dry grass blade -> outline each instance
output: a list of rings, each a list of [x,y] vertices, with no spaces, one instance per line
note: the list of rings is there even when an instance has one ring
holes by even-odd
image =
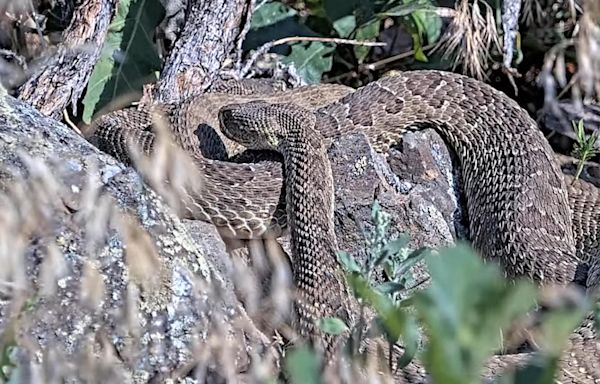
[[[13,181],[0,196],[0,258],[3,268],[0,268],[0,290],[5,288],[14,293],[19,291],[24,292],[28,290],[30,285],[26,276],[25,265],[25,253],[28,246],[34,238],[41,239],[42,244],[48,238],[53,238],[53,223],[56,217],[56,213],[64,210],[61,197],[61,186],[52,175],[54,174],[46,164],[25,154],[21,154],[20,159],[24,166],[26,175],[22,175],[19,171],[11,170],[14,175]]]
[[[522,5],[522,10],[521,17],[526,25],[530,25],[534,23],[541,24],[543,17],[544,10],[539,0],[523,0]]]
[[[89,167],[89,171],[87,181],[81,195],[81,199],[80,208],[76,215],[76,220],[86,227],[86,240],[87,256],[94,257],[100,247],[106,239],[110,222],[114,215],[114,201],[107,195],[100,194],[100,190],[101,184],[98,176],[99,174],[97,165],[93,161]]]
[[[80,297],[82,303],[86,304],[91,309],[96,310],[100,308],[105,296],[105,287],[102,276],[98,269],[98,266],[92,262],[88,261],[84,263],[84,267],[81,284]]]
[[[281,320],[289,315],[293,309],[292,306],[292,299],[293,281],[291,269],[289,263],[289,259],[282,247],[276,239],[266,239],[265,242],[266,253],[269,259],[272,268],[271,287],[270,291],[271,295],[270,299],[274,308],[273,321]]]
[[[579,22],[580,27],[579,34],[576,45],[577,52],[579,83],[583,91],[585,97],[597,99],[600,95],[600,2],[593,0],[586,0],[584,7],[584,12]]]
[[[133,217],[123,214],[120,218],[119,222],[120,232],[123,237],[125,247],[126,261],[129,269],[131,280],[142,287],[145,292],[152,292],[156,290],[161,282],[162,266],[156,247],[149,235],[144,231]]]
[[[175,212],[181,212],[184,207],[190,204],[189,199],[195,195],[195,191],[200,191],[203,184],[203,174],[198,170],[192,158],[178,146],[174,143],[168,120],[163,114],[153,112],[152,119],[153,123],[152,127],[156,137],[152,151],[148,153],[141,153],[139,143],[130,142],[129,147],[129,152],[137,169],[154,191],[158,193]]]
[[[546,55],[543,68],[539,78],[545,92],[545,105],[560,121],[565,128],[571,125],[558,105],[558,98],[570,91],[573,109],[583,116],[583,106],[597,101],[600,95],[600,3],[594,0],[586,0],[581,7],[572,0],[568,4],[572,17],[581,16],[574,22],[572,37],[562,40],[551,48]],[[568,73],[565,58],[574,47],[577,60],[577,66],[575,73]]]
[[[55,294],[58,286],[58,281],[68,275],[69,271],[68,267],[65,261],[64,256],[58,247],[55,243],[49,243],[46,247],[47,252],[42,263],[40,274],[40,286],[42,295],[46,297],[50,297]]]
[[[500,42],[493,11],[487,3],[476,0],[471,4],[466,0],[461,0],[457,7],[455,15],[447,32],[434,50],[443,49],[445,58],[454,56],[454,68],[461,64],[464,72],[478,79],[484,79],[491,59],[490,52],[493,47],[501,50]],[[483,12],[479,5],[483,4]]]

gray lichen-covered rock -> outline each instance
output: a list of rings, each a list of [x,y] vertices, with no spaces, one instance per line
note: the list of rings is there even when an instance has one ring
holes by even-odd
[[[184,375],[191,369],[200,369],[200,376],[216,375],[231,381],[249,362],[248,353],[264,354],[268,344],[263,335],[255,329],[236,299],[231,282],[223,277],[213,263],[228,255],[206,242],[201,234],[193,238],[186,227],[156,194],[146,187],[137,174],[96,149],[68,128],[9,96],[0,95],[0,258],[0,328],[2,352],[11,351],[14,376],[22,382],[49,382],[56,379],[131,382],[159,381]]]
[[[364,263],[367,253],[366,234],[374,229],[372,214],[373,202],[377,200],[383,211],[391,215],[389,238],[408,233],[410,237],[409,247],[414,250],[423,247],[437,248],[453,244],[456,238],[463,239],[469,235],[464,227],[463,208],[460,202],[460,190],[459,175],[455,174],[451,155],[441,137],[433,129],[406,134],[400,146],[391,149],[386,156],[378,153],[369,145],[367,137],[361,133],[353,134],[334,140],[328,152],[334,180],[335,196],[335,228],[339,249],[349,253]],[[422,281],[429,276],[420,263],[414,270],[416,281]],[[289,236],[281,240],[286,251],[290,255]]]
[[[364,260],[368,249],[365,245],[365,233],[371,231],[374,225],[371,215],[371,209],[374,199],[378,201],[384,211],[391,215],[390,236],[395,236],[404,233],[410,235],[411,241],[409,245],[413,249],[424,247],[439,247],[452,244],[456,233],[455,224],[460,224],[460,219],[456,185],[450,154],[442,140],[433,130],[406,134],[400,147],[391,150],[387,156],[376,153],[369,145],[364,134],[349,135],[334,142],[329,152],[336,193],[335,226],[340,249],[357,256],[359,260]],[[421,268],[416,268],[417,278],[425,278],[426,272]]]

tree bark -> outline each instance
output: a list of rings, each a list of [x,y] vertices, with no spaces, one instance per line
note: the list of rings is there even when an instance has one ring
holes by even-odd
[[[249,2],[245,0],[190,0],[191,2],[185,25],[165,65],[155,91],[154,98],[161,102],[179,102],[192,95],[205,91],[215,79],[223,67],[226,60],[235,48],[241,28],[241,24],[249,13]]]
[[[88,81],[95,64],[98,59],[116,4],[118,0],[84,0],[75,10],[72,21],[63,34],[63,42],[59,47],[57,51],[19,90],[19,98],[29,103],[45,115],[59,118],[69,102],[75,115],[77,111],[77,103]]]

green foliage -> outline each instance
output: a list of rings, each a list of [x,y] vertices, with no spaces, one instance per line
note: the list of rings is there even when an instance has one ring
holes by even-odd
[[[253,15],[251,22],[251,29],[255,30],[275,24],[297,15],[297,11],[279,2],[269,2],[258,5]]]
[[[17,369],[13,356],[16,346],[14,339],[7,343],[0,346],[0,383],[7,383],[15,374],[15,369]]]
[[[579,120],[579,123],[572,122],[573,127],[576,134],[576,140],[575,147],[572,154],[574,157],[578,159],[578,163],[574,181],[580,177],[585,162],[590,160],[594,156],[598,154],[598,150],[595,146],[599,135],[598,131],[593,132],[589,137],[586,138],[583,120]]]
[[[348,326],[340,319],[332,317],[323,318],[318,320],[318,327],[324,332],[334,335],[339,335],[348,330]]]
[[[402,300],[401,293],[407,290],[414,279],[409,268],[423,258],[427,252],[425,248],[413,252],[408,248],[409,237],[404,234],[391,239],[388,233],[391,221],[390,215],[384,212],[377,201],[373,204],[371,216],[375,225],[373,230],[366,234],[369,251],[363,267],[352,256],[345,252],[338,252],[338,260],[346,272],[346,278],[349,286],[356,297],[364,305],[368,305],[375,309],[377,315],[374,321],[382,331],[390,346],[400,341],[405,348],[405,353],[400,357],[399,366],[404,366],[410,362],[416,353],[419,339],[415,320],[412,314],[407,311]],[[353,345],[359,345],[364,336],[362,332],[362,319],[353,333]],[[383,268],[387,281],[378,284],[372,276],[374,271],[379,268]]]
[[[413,43],[414,55],[417,60],[427,62],[428,60],[423,50],[423,40],[431,43],[436,42],[440,36],[442,25],[441,19],[436,13],[432,12],[433,8],[429,1],[421,0],[404,1],[404,3],[393,7],[380,13],[378,16],[382,18],[392,16],[403,18],[405,27],[411,32]]]
[[[514,284],[507,283],[495,265],[482,263],[470,249],[464,246],[442,250],[439,256],[426,258],[432,281],[428,289],[415,295],[414,303],[423,320],[430,340],[425,352],[425,363],[430,369],[435,382],[452,383],[471,383],[478,382],[481,368],[486,359],[501,347],[501,333],[517,318],[533,308],[537,296],[533,284],[518,281]]]
[[[489,357],[503,348],[502,335],[524,315],[536,307],[539,289],[530,281],[510,281],[505,278],[496,264],[484,262],[469,246],[462,244],[435,252],[425,249],[411,251],[408,246],[409,238],[405,234],[391,239],[389,233],[391,218],[375,201],[372,210],[373,230],[366,234],[369,252],[363,266],[346,252],[338,252],[338,259],[346,273],[348,285],[361,305],[371,307],[376,313],[375,324],[392,347],[396,342],[404,347],[404,353],[396,363],[402,368],[418,355],[435,383],[461,384],[480,383],[482,368]],[[529,364],[494,380],[500,384],[551,383],[557,370],[560,355],[570,334],[579,324],[590,308],[586,304],[556,308],[540,313],[539,337],[535,340],[542,350]],[[303,348],[286,358],[286,370],[294,382],[317,382],[318,377],[311,375],[308,370],[318,366],[315,355]],[[411,267],[421,260],[425,260],[432,281],[428,287],[409,296],[407,290],[412,282]],[[347,325],[335,317],[320,320],[319,325],[324,332],[339,334],[347,330]],[[361,318],[358,324],[350,329],[352,336],[350,346],[355,346],[366,337],[362,332],[365,319]],[[376,268],[383,268],[386,281],[378,284],[373,277]],[[427,334],[427,342],[422,351],[419,347],[419,328]],[[358,364],[357,349],[348,349]],[[369,337],[377,336],[370,332]]]
[[[351,39],[365,41],[374,41],[378,35],[384,19],[392,17],[404,26],[413,36],[415,57],[420,60],[427,60],[422,49],[423,40],[432,43],[438,40],[441,32],[441,18],[432,11],[432,0],[393,0],[385,2],[378,0],[313,0],[304,2],[308,16],[300,16],[297,11],[279,2],[271,1],[259,6],[253,14],[252,27],[244,44],[244,49],[251,50],[267,42],[290,36],[302,36]],[[290,44],[290,49],[273,49],[278,53],[286,56],[284,62],[294,63],[306,81],[310,83],[319,82],[323,74],[331,69],[332,62],[336,60],[351,67],[366,60],[372,47],[355,45],[349,49],[345,49],[332,43],[317,42],[305,43],[298,42]]]
[[[243,50],[252,50],[270,41],[291,36],[309,36],[316,37],[319,35],[302,22],[301,18],[297,11],[290,7],[279,2],[272,1],[259,4],[253,13],[251,23],[251,28],[244,41],[243,46]],[[283,53],[289,51],[275,46],[274,51],[278,53]]]
[[[282,60],[285,64],[293,63],[301,76],[309,83],[319,83],[324,72],[331,70],[332,64],[332,58],[331,53],[334,49],[333,46],[319,42],[308,42],[310,43],[293,44],[291,53]]]
[[[164,16],[164,9],[158,0],[119,0],[116,14],[110,26],[101,55],[92,72],[83,101],[84,108],[83,115],[83,122],[89,123],[94,113],[118,97],[130,93],[140,93],[144,84],[157,79],[156,73],[161,67],[161,62],[153,42],[152,32]]]
[[[23,302],[21,309],[18,314],[8,319],[4,326],[4,330],[0,335],[0,384],[4,384],[21,383],[25,380],[22,376],[22,370],[17,363],[16,354],[19,347],[17,343],[17,338],[19,322],[22,315],[29,313],[33,308],[39,297],[34,295]]]
[[[319,370],[319,361],[316,354],[307,347],[299,347],[291,350],[287,355],[285,361],[285,370],[292,384],[316,384],[320,383]]]
[[[578,325],[591,308],[590,303],[587,301],[577,306],[571,307],[562,307],[556,308],[543,314],[541,321],[541,336],[536,340],[541,348],[541,352],[534,361],[510,374],[496,380],[496,383],[517,384],[527,384],[531,383],[542,384],[554,382],[554,376],[558,369],[559,359],[569,336]]]
[[[374,41],[379,33],[381,22],[380,20],[376,20],[365,24],[360,28],[356,30],[355,37],[357,40],[366,41]],[[363,63],[367,57],[369,53],[371,48],[366,46],[356,45],[358,46],[354,46],[353,50],[358,62]]]

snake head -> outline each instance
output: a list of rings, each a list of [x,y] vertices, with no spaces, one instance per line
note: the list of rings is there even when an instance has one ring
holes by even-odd
[[[231,104],[221,108],[219,112],[219,118],[222,131],[226,137],[239,143],[250,149],[259,149],[278,150],[281,144],[287,142],[288,138],[305,127],[313,127],[315,123],[314,113],[293,104],[273,104],[262,101],[253,101],[248,103],[236,104]]]

